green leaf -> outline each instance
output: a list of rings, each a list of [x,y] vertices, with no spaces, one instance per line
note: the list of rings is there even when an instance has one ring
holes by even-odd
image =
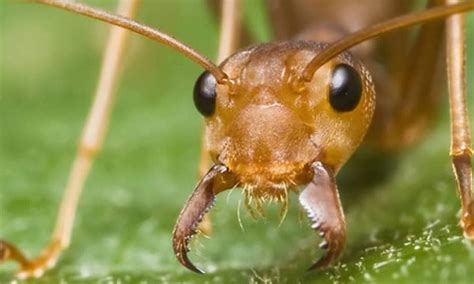
[[[201,69],[176,53],[138,36],[132,36],[116,104],[105,144],[87,181],[80,204],[71,246],[62,256],[56,268],[32,283],[95,283],[99,281],[109,283],[201,282],[218,283],[272,282],[343,283],[349,282],[402,283],[471,283],[474,272],[474,250],[463,238],[458,223],[459,204],[449,158],[449,126],[447,100],[442,103],[440,119],[424,142],[417,147],[376,162],[368,157],[372,154],[362,151],[344,169],[339,178],[339,185],[348,225],[348,243],[340,264],[326,272],[306,272],[306,268],[322,253],[315,246],[320,240],[309,227],[293,195],[288,215],[280,227],[279,206],[269,206],[266,220],[253,220],[243,206],[238,210],[242,194],[237,190],[220,196],[212,212],[213,232],[211,238],[199,237],[193,242],[191,257],[196,264],[210,272],[204,276],[190,273],[178,264],[171,249],[171,232],[180,210],[195,185],[202,119],[192,104],[192,88]],[[98,77],[107,25],[51,8],[26,2],[0,1],[1,40],[0,161],[0,238],[14,242],[31,256],[37,255],[49,239],[59,203]],[[217,29],[209,11],[199,1],[143,1],[139,16],[141,21],[160,28],[212,58],[216,55]],[[261,9],[253,0],[247,10],[260,38],[268,37],[268,27],[262,26]],[[0,266],[0,282],[11,280],[16,266],[10,263]],[[468,48],[469,79],[474,77],[474,48]],[[474,19],[471,14],[467,31],[469,47],[474,41]],[[474,82],[468,79],[470,94],[469,107],[473,106]],[[88,1],[112,10],[113,2]]]

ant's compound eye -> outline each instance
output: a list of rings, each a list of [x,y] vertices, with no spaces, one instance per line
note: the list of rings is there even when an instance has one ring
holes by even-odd
[[[345,64],[339,64],[334,68],[330,85],[329,96],[329,101],[334,110],[341,112],[348,112],[354,110],[357,106],[360,100],[362,93],[362,84],[361,79],[358,73],[354,68],[349,65]]]
[[[197,109],[202,115],[207,117],[212,115],[215,111],[216,97],[216,86],[217,82],[213,75],[206,71],[200,75],[195,84],[193,93],[193,97],[194,103]]]

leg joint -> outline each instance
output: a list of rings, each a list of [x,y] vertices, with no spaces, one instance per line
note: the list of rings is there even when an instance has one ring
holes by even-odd
[[[96,157],[96,156],[100,151],[101,150],[100,147],[94,145],[90,145],[81,143],[78,150],[79,151],[79,155],[85,157],[92,159],[92,158]]]
[[[454,150],[452,150],[450,154],[454,162],[455,159],[456,160],[469,159],[472,157],[473,151],[470,147],[464,147]]]

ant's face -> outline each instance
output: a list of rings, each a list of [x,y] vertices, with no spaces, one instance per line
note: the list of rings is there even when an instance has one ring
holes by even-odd
[[[221,68],[229,76],[230,84],[218,85],[210,73],[204,73],[199,79],[195,88],[195,104],[206,119],[206,142],[215,162],[223,164],[236,176],[241,184],[263,188],[276,188],[286,184],[303,184],[312,176],[308,173],[308,166],[315,161],[320,161],[336,171],[343,165],[361,142],[369,126],[374,109],[374,93],[370,75],[360,63],[355,62],[349,54],[340,55],[326,64],[317,71],[311,81],[306,83],[299,79],[304,67],[324,46],[316,43],[300,41],[291,43],[277,43],[261,45],[237,53],[222,64]]]

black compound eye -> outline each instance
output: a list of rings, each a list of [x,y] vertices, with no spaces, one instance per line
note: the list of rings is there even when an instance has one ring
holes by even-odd
[[[360,100],[362,93],[362,84],[361,79],[358,73],[354,68],[349,65],[345,64],[339,64],[334,68],[330,85],[329,96],[329,101],[331,105],[336,111],[341,112],[348,112],[354,110],[357,106]]]
[[[193,97],[194,103],[197,109],[202,115],[207,117],[212,115],[215,111],[216,97],[216,86],[217,82],[213,75],[206,71],[200,75],[195,84],[193,92]]]

